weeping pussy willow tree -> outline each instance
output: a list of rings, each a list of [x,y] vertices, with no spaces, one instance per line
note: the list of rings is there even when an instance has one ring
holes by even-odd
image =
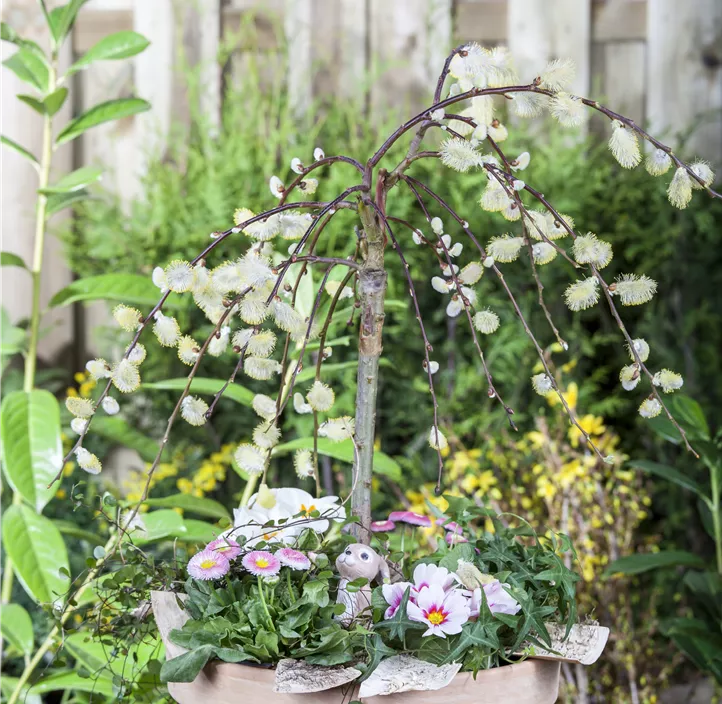
[[[624,169],[643,165],[653,177],[671,173],[668,194],[672,206],[686,208],[695,188],[720,198],[710,187],[715,177],[706,162],[687,163],[631,120],[590,99],[566,93],[575,69],[569,61],[553,61],[527,83],[517,77],[505,48],[489,50],[470,44],[456,48],[445,61],[431,105],[399,126],[364,164],[344,155],[328,155],[317,147],[309,164],[296,157],[289,163],[296,177],[286,183],[272,175],[268,186],[279,204],[260,215],[239,207],[229,230],[211,233],[209,245],[191,261],[173,261],[153,271],[153,280],[160,290],[159,302],[148,313],[120,304],[114,311],[115,320],[131,337],[122,358],[112,363],[98,358],[87,363],[89,373],[107,382],[100,399],[67,398],[67,408],[76,416],[72,426],[79,436],[68,457],[92,475],[101,471],[101,461],[83,446],[95,413],[117,411],[114,393],[127,394],[139,389],[146,350],[139,340],[145,335],[163,346],[176,348],[181,361],[190,367],[186,385],[170,417],[155,460],[148,472],[143,501],[177,418],[198,427],[214,414],[219,400],[240,374],[258,380],[278,379],[275,396],[256,394],[251,405],[260,419],[251,438],[240,438],[234,459],[249,474],[260,505],[271,509],[276,498],[268,486],[269,463],[281,436],[280,419],[283,413],[314,414],[314,449],[298,449],[293,463],[300,479],[315,477],[319,495],[318,438],[352,443],[354,452],[353,485],[350,498],[359,540],[369,540],[371,488],[379,366],[382,350],[388,257],[399,257],[419,327],[419,362],[426,375],[434,407],[427,441],[438,454],[438,490],[443,484],[442,452],[447,444],[439,419],[433,375],[438,369],[418,303],[417,287],[429,285],[428,271],[411,272],[404,253],[410,248],[423,247],[436,271],[429,283],[446,303],[446,315],[466,320],[488,387],[488,395],[502,406],[512,427],[514,410],[505,403],[484,355],[484,339],[499,328],[499,315],[485,306],[477,287],[483,276],[505,294],[535,348],[544,371],[529,379],[538,394],[555,394],[590,449],[604,459],[559,390],[541,348],[504,275],[504,268],[518,258],[524,259],[537,289],[540,308],[560,345],[568,348],[544,301],[541,269],[553,262],[568,268],[571,281],[563,297],[573,312],[604,303],[617,324],[629,363],[620,369],[620,384],[629,392],[639,393],[639,414],[648,418],[665,412],[693,453],[685,433],[665,406],[664,395],[681,388],[684,379],[673,370],[653,368],[654,350],[627,328],[619,309],[650,301],[658,284],[643,274],[631,272],[609,282],[603,272],[613,257],[613,245],[580,227],[542,194],[543,186],[522,180],[531,153],[508,154],[503,147],[509,131],[496,115],[502,103],[518,116],[526,119],[548,111],[562,128],[581,125],[591,111],[608,117],[612,130],[609,148]],[[326,337],[340,301],[354,298],[358,327],[358,374],[354,417],[334,415],[335,392],[324,380],[324,364],[331,353]],[[495,232],[474,232],[466,218],[413,174],[416,161],[437,160],[439,169],[479,173],[479,208],[500,213],[509,224]],[[165,307],[171,293],[189,296],[215,327],[206,339],[195,339],[193,330],[183,331]],[[192,384],[207,355],[229,359],[229,377],[210,403],[192,394]],[[343,209],[357,214],[359,224],[335,257],[319,245],[329,224]],[[349,169],[349,186],[328,202],[313,199],[318,183],[313,176],[322,167]],[[409,189],[427,223],[422,227],[396,216],[386,202],[392,189]],[[320,281],[309,312],[303,313],[297,303],[299,287],[310,268],[318,270]],[[225,240],[237,241],[238,257],[230,261],[214,260],[216,248]],[[296,383],[302,367],[315,351],[315,377],[310,386]],[[437,129],[445,132],[439,150],[422,150],[423,139]],[[391,148],[408,135],[410,144],[399,163],[388,163]]]

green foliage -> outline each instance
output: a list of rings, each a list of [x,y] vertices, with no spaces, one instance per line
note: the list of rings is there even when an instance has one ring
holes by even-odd
[[[4,512],[2,528],[2,536],[6,555],[11,561],[19,579],[28,595],[36,602],[42,604],[62,603],[69,588],[69,567],[67,551],[60,532],[50,520],[24,505],[13,505]]]
[[[29,269],[34,283],[28,324],[12,325],[4,309],[1,314],[3,397],[0,412],[3,476],[3,505],[2,636],[11,646],[4,651],[2,689],[6,702],[38,702],[42,694],[62,690],[82,698],[85,691],[92,697],[123,695],[110,676],[91,678],[92,668],[81,671],[62,669],[62,659],[38,675],[34,669],[65,634],[63,628],[77,603],[68,594],[84,591],[90,596],[85,569],[102,561],[105,550],[95,545],[95,557],[83,562],[83,551],[98,540],[98,530],[90,532],[66,519],[83,517],[86,526],[89,522],[78,485],[73,488],[75,516],[65,506],[59,523],[49,518],[58,510],[49,502],[58,493],[68,491],[54,480],[63,466],[61,412],[54,394],[56,381],[48,371],[36,373],[38,350],[43,336],[41,291],[48,217],[89,196],[102,171],[97,167],[82,167],[53,183],[49,182],[55,150],[94,126],[149,109],[148,102],[130,97],[96,106],[62,126],[54,121],[69,95],[66,78],[96,60],[126,58],[143,50],[149,42],[134,32],[124,32],[101,40],[64,75],[59,72],[59,53],[85,0],[72,0],[49,11],[44,0],[38,2],[50,37],[48,53],[36,42],[23,38],[8,24],[1,22],[0,37],[17,50],[2,63],[24,83],[30,92],[15,97],[42,116],[44,140],[41,153],[37,155],[5,136],[0,143],[30,161],[38,175],[35,234],[31,267],[15,254],[2,252],[0,265]],[[31,610],[42,640],[35,655],[34,630],[29,612],[19,603],[52,608],[52,617],[43,616],[38,607]],[[66,305],[74,294],[76,300],[92,300],[94,292],[78,286],[60,297]],[[70,636],[72,656],[83,664],[82,647]],[[24,376],[18,372],[21,352],[24,358]],[[22,589],[14,588],[15,576]],[[86,492],[95,499],[92,487]],[[47,390],[37,388],[46,382]],[[84,550],[73,550],[80,543]]]
[[[719,633],[722,628],[722,506],[722,451],[720,447],[721,433],[713,440],[708,422],[699,404],[687,397],[677,395],[670,404],[687,436],[697,445],[702,464],[708,472],[709,482],[706,486],[673,467],[645,460],[634,461],[631,465],[691,492],[699,497],[702,524],[706,527],[715,546],[715,570],[686,572],[684,582],[692,598],[694,615],[666,619],[661,624],[661,629],[696,666],[712,675],[722,685],[722,638]],[[651,570],[673,567],[686,567],[704,570],[707,562],[703,556],[684,551],[662,551],[655,553],[636,554],[618,559],[608,567],[606,574],[635,574]],[[679,431],[665,424],[653,426],[660,436],[676,444],[682,441]]]
[[[463,661],[464,669],[475,671],[501,665],[527,644],[539,644],[548,648],[552,645],[545,623],[556,621],[565,624],[568,630],[576,621],[575,585],[580,577],[565,566],[564,555],[575,556],[568,538],[551,534],[549,538],[539,536],[527,525],[522,523],[518,528],[505,527],[498,517],[493,517],[495,533],[480,533],[475,526],[478,521],[489,518],[489,510],[477,507],[471,500],[457,497],[445,497],[449,502],[448,516],[462,527],[464,533],[478,536],[465,543],[449,548],[441,540],[436,551],[425,562],[432,561],[454,573],[462,563],[472,563],[484,579],[495,578],[502,582],[505,590],[520,604],[520,613],[514,616],[490,611],[484,590],[480,590],[482,600],[479,617],[464,624],[461,633],[441,639],[437,637],[424,637],[425,626],[409,618],[406,611],[411,589],[406,591],[398,609],[390,619],[383,619],[382,615],[387,605],[379,588],[373,591],[374,630],[388,647],[413,653],[422,659],[438,664]]]
[[[60,414],[57,400],[51,393],[41,390],[35,390],[30,392],[18,391],[8,394],[3,400],[0,412],[0,436],[2,440],[2,464],[4,475],[11,487],[39,513],[55,494],[57,487],[51,483],[58,471],[62,458],[60,431]]]
[[[353,658],[352,633],[346,630],[334,618],[339,606],[330,603],[328,579],[318,572],[304,573],[283,566],[276,580],[257,579],[249,575],[226,578],[225,585],[188,579],[185,584],[186,600],[183,605],[192,618],[180,629],[172,631],[170,637],[173,642],[187,649],[187,653],[167,661],[160,670],[163,682],[191,682],[211,657],[230,662],[274,663],[283,657],[300,658],[316,664],[335,665],[347,662]]]
[[[325,438],[318,438],[316,445],[318,453],[351,464],[354,457],[354,448],[351,439],[339,442],[334,442]],[[378,451],[374,453],[373,468],[374,472],[384,475],[390,479],[397,482],[401,480],[401,468],[390,456]],[[299,438],[277,446],[273,449],[273,456],[282,456],[299,449],[314,449],[314,443],[313,438]]]

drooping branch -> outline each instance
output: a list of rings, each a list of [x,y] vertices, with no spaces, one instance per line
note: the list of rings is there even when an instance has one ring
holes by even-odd
[[[543,351],[524,316],[503,274],[494,263],[491,268],[501,283],[517,314],[527,335],[534,345],[538,357],[546,373],[552,388],[559,398],[570,420],[580,432],[587,443],[603,462],[605,458],[591,437],[578,421],[559,388],[549,367]],[[470,229],[467,222],[462,219],[448,203],[441,197],[420,181],[407,176],[410,181],[423,190],[435,200],[459,223],[466,234],[474,244],[481,255],[482,259],[486,259],[487,255],[483,247]]]
[[[478,339],[471,315],[469,302],[462,290],[462,285],[455,272],[451,256],[441,236],[437,235],[438,244],[444,252],[451,277],[456,287],[457,293],[460,297],[462,302],[472,336],[474,344],[481,361],[487,381],[489,398],[497,398],[504,409],[511,428],[516,431],[517,427],[512,417],[514,413],[513,409],[505,403],[495,386],[491,372],[487,364]],[[417,186],[422,185],[420,181],[403,174],[403,179],[414,195],[423,211],[428,223],[431,224],[431,216],[425,205]]]

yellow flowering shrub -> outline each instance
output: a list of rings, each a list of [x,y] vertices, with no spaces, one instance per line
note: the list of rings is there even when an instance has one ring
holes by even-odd
[[[522,435],[506,435],[496,439],[487,437],[484,449],[455,449],[446,459],[447,476],[457,493],[469,496],[499,512],[509,512],[523,517],[539,532],[563,532],[570,536],[578,556],[576,568],[583,578],[577,589],[580,614],[599,620],[611,628],[613,636],[602,658],[588,678],[602,684],[611,701],[651,704],[673,664],[657,656],[650,629],[642,633],[633,624],[654,619],[654,604],[641,604],[630,584],[617,579],[613,585],[602,577],[605,567],[618,557],[635,552],[640,541],[639,525],[647,517],[651,499],[639,474],[623,467],[627,457],[621,452],[619,436],[604,418],[578,411],[579,391],[576,383],[563,384],[559,381],[565,399],[582,429],[591,437],[607,461],[603,461],[587,447],[581,431],[566,419],[555,393],[545,397],[551,412],[536,417],[534,429]],[[579,692],[579,682],[570,669],[561,693],[565,702],[585,701],[590,692]],[[429,515],[427,501],[434,501],[433,484],[416,493],[408,492],[412,510]],[[575,365],[569,362],[563,371],[570,371]]]
[[[159,464],[151,478],[150,490],[165,480],[175,478],[174,487],[178,492],[198,497],[202,497],[213,492],[225,481],[228,469],[232,466],[234,445],[228,444],[201,461],[196,469],[190,469],[193,462],[192,458],[202,452],[202,448],[189,447],[174,454],[170,462]],[[132,471],[123,485],[128,501],[138,501],[142,495],[147,479],[147,471],[151,465],[147,464],[143,471]]]

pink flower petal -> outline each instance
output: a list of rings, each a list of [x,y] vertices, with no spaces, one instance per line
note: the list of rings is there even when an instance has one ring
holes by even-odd
[[[399,511],[390,513],[388,520],[394,522],[401,522],[422,527],[431,527],[432,525],[431,519],[426,516],[410,511]]]
[[[247,571],[256,576],[275,576],[280,571],[281,565],[280,559],[271,553],[266,551],[252,551],[244,556],[242,560],[242,565]]]
[[[217,579],[227,574],[230,568],[230,563],[227,557],[213,550],[206,548],[192,557],[188,563],[187,568],[189,575],[195,579],[206,580],[212,580]]]
[[[370,530],[373,532],[389,532],[395,530],[395,523],[391,520],[386,520],[384,521],[375,521],[370,524]]]
[[[290,548],[282,548],[275,553],[282,565],[286,565],[296,570],[308,570],[311,565],[309,558],[303,553],[297,550]]]
[[[207,550],[212,550],[223,555],[230,560],[234,559],[241,553],[242,549],[238,542],[237,542],[231,538],[219,538],[209,543],[206,547]]]

